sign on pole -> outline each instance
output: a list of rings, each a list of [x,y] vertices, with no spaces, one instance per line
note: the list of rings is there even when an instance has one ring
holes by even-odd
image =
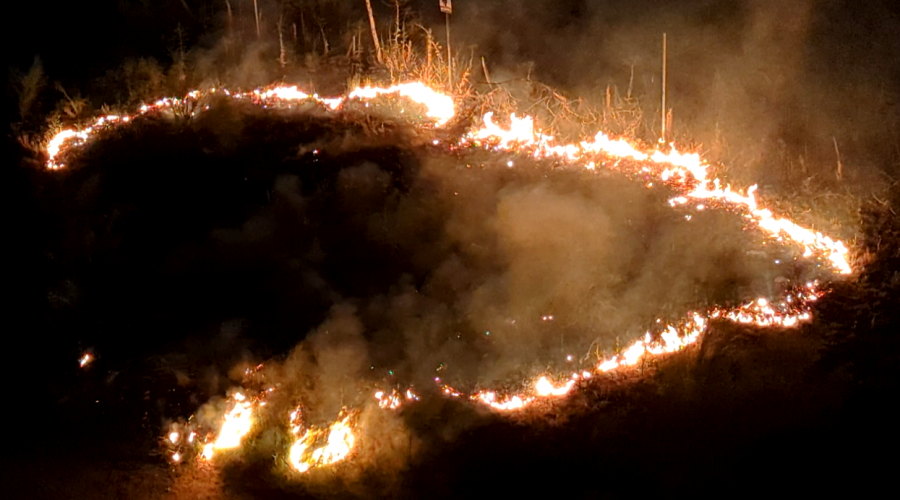
[[[441,12],[447,14],[452,14],[452,0],[439,0],[439,4]]]

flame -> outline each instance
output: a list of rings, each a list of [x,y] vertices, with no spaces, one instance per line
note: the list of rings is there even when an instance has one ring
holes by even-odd
[[[740,323],[762,326],[794,327],[811,319],[810,305],[824,294],[813,281],[803,287],[786,294],[782,301],[774,303],[765,298],[759,298],[732,309],[715,308],[703,314],[695,312],[683,321],[662,326],[656,335],[646,331],[644,336],[623,349],[616,355],[600,361],[595,368],[596,372],[604,373],[623,367],[635,366],[646,357],[677,352],[698,341],[701,335],[707,330],[710,319],[724,319]],[[571,373],[568,382],[555,386],[547,375],[541,376],[535,382],[532,390],[519,393],[500,395],[496,391],[486,390],[476,392],[467,399],[499,411],[511,411],[520,410],[543,398],[567,396],[580,380],[587,380],[593,378],[593,373],[587,370]],[[389,395],[380,389],[373,394],[382,409],[398,409],[404,404],[396,390]],[[448,385],[441,385],[442,394],[451,397],[465,396]],[[436,378],[435,383],[440,384],[440,379]]]
[[[850,274],[852,269],[847,260],[849,252],[844,243],[798,225],[787,219],[775,217],[770,210],[759,207],[755,196],[756,186],[751,186],[744,195],[728,186],[723,187],[720,179],[708,177],[708,165],[695,153],[679,153],[672,144],[668,153],[658,150],[648,153],[642,152],[634,145],[623,139],[611,139],[602,132],[598,132],[591,141],[582,141],[577,144],[554,145],[553,137],[543,134],[535,129],[532,117],[518,118],[514,113],[510,117],[510,124],[507,129],[493,123],[493,112],[487,112],[483,118],[483,127],[468,134],[466,140],[476,145],[486,142],[495,150],[529,152],[534,158],[557,158],[570,162],[581,162],[588,170],[594,170],[597,164],[595,160],[584,162],[585,157],[602,154],[617,160],[635,160],[641,164],[635,173],[654,176],[683,192],[669,202],[673,206],[684,204],[690,199],[702,199],[715,201],[744,211],[747,217],[773,238],[780,240],[785,238],[798,244],[804,249],[804,256],[809,257],[816,253],[822,256],[841,274]],[[697,210],[703,210],[706,206],[698,205]]]
[[[478,403],[484,404],[496,410],[507,411],[518,410],[527,406],[539,398],[558,397],[567,395],[574,386],[579,374],[573,374],[572,378],[564,384],[559,386],[554,386],[547,376],[541,376],[534,384],[533,391],[535,395],[515,394],[501,397],[494,391],[480,391],[472,395],[469,399]]]
[[[353,90],[345,97],[323,98],[315,94],[308,94],[302,91],[296,86],[271,86],[265,89],[257,89],[250,92],[232,92],[226,89],[211,88],[205,91],[193,90],[180,99],[167,97],[139,107],[139,111],[133,115],[105,115],[78,129],[65,129],[58,132],[48,141],[46,148],[48,159],[46,165],[49,170],[58,170],[66,166],[57,159],[61,153],[73,147],[83,145],[99,132],[114,124],[130,122],[139,116],[174,108],[188,102],[193,103],[206,96],[219,92],[236,100],[248,99],[259,103],[274,102],[287,102],[311,100],[319,103],[332,110],[338,110],[350,99],[371,99],[381,95],[397,94],[426,107],[426,116],[435,120],[436,126],[442,126],[455,116],[455,103],[451,97],[433,90],[421,82],[409,82],[385,88],[375,87],[360,87]]]
[[[253,412],[253,402],[247,401],[245,396],[241,392],[236,392],[232,398],[234,401],[231,410],[225,414],[222,426],[216,439],[213,442],[204,444],[202,451],[201,456],[208,460],[212,459],[216,450],[232,449],[238,447],[244,437],[251,429],[254,423]]]
[[[94,358],[92,354],[88,352],[86,352],[79,358],[78,363],[79,363],[79,367],[83,368],[92,362]]]
[[[659,181],[676,191],[669,204],[686,210],[729,209],[738,213],[774,240],[799,245],[804,258],[820,258],[840,274],[852,273],[845,244],[773,213],[758,202],[755,185],[743,190],[733,188],[712,175],[710,167],[698,154],[679,151],[671,144],[649,150],[622,138],[611,138],[601,131],[579,142],[563,143],[537,129],[533,117],[510,115],[507,127],[497,124],[491,111],[482,117],[483,124],[449,147],[474,146],[530,156],[537,159],[551,159],[596,171],[599,167],[614,169],[638,178],[649,188]],[[811,304],[824,294],[814,282],[803,287],[788,292],[778,301],[760,298],[733,308],[718,308],[690,313],[680,321],[661,325],[610,357],[598,361],[594,369],[574,372],[564,383],[554,383],[548,375],[541,376],[527,389],[519,393],[501,393],[485,390],[466,395],[435,378],[435,382],[443,396],[466,399],[499,411],[520,410],[541,399],[566,397],[583,380],[591,379],[596,374],[637,365],[647,357],[676,352],[696,342],[714,318],[745,324],[791,328],[811,319]],[[47,168],[57,170],[64,167],[59,157],[70,149],[86,143],[99,132],[113,126],[132,122],[136,117],[195,103],[206,96],[221,93],[236,100],[249,100],[264,107],[306,101],[315,102],[331,110],[339,110],[350,100],[396,95],[425,106],[427,115],[438,126],[446,125],[456,114],[453,97],[437,92],[418,81],[383,88],[367,86],[353,89],[342,97],[326,98],[304,92],[296,86],[272,86],[247,92],[232,92],[226,89],[190,92],[182,99],[166,98],[141,106],[134,115],[105,115],[77,129],[65,129],[53,136],[46,145]],[[308,427],[304,433],[300,409],[290,413],[290,431],[297,438],[289,451],[288,462],[299,472],[341,461],[351,454],[356,439],[350,414],[344,412],[327,428]],[[199,445],[201,457],[210,461],[218,450],[238,447],[253,425],[255,405],[237,392],[215,439],[207,438]],[[380,408],[394,410],[420,399],[411,388],[405,390],[375,391],[374,396]],[[173,446],[182,443],[181,434],[173,430],[168,437]],[[86,352],[78,362],[83,367],[92,361],[92,355]],[[175,451],[171,459],[177,463],[184,458],[180,451]],[[191,430],[186,441],[193,445],[197,434]],[[516,163],[510,158],[505,165],[512,169]],[[549,314],[541,319],[551,321]]]
[[[311,427],[291,446],[288,457],[289,464],[297,471],[303,473],[312,468],[328,465],[344,460],[352,451],[355,443],[355,438],[351,422],[352,414],[347,414],[334,422],[328,429],[324,444],[318,447],[314,447],[325,434],[325,429]],[[296,418],[296,413],[291,413],[291,420]]]
[[[443,125],[455,116],[455,103],[451,97],[436,91],[421,82],[409,82],[411,83],[400,84],[385,88],[372,87],[368,86],[357,88],[350,92],[348,96],[351,99],[355,98],[370,99],[380,95],[396,93],[426,107],[427,109],[426,115],[436,120],[437,127]]]
[[[771,211],[758,206],[753,185],[744,195],[719,181],[708,177],[708,165],[695,153],[681,153],[670,143],[668,152],[657,150],[646,152],[624,139],[612,139],[600,130],[592,139],[568,144],[556,144],[554,138],[535,129],[533,117],[511,115],[509,128],[504,128],[493,122],[493,111],[483,115],[483,126],[471,132],[463,139],[463,144],[488,142],[493,149],[529,153],[536,158],[556,158],[570,162],[581,162],[586,169],[595,170],[598,158],[591,158],[600,154],[616,160],[634,160],[642,165],[635,173],[653,176],[683,191],[682,195],[672,199],[672,206],[685,203],[689,199],[709,199],[741,210],[764,231],[776,239],[786,238],[802,246],[806,257],[819,253],[841,274],[850,274],[852,269],[847,260],[849,252],[843,243],[798,225],[787,219],[775,217]],[[451,97],[436,91],[421,82],[409,82],[385,88],[368,86],[355,88],[344,97],[325,98],[303,92],[296,86],[274,86],[245,93],[221,92],[235,99],[252,99],[259,102],[284,102],[313,100],[333,110],[338,109],[350,99],[371,99],[381,95],[397,94],[427,107],[426,115],[435,120],[437,126],[444,125],[455,116],[455,103]],[[81,130],[67,129],[58,132],[47,144],[47,167],[55,170],[64,167],[56,158],[67,148],[84,143],[98,131],[116,123],[132,121],[133,116],[107,115],[100,117]],[[164,98],[140,107],[139,115],[170,108],[218,91],[213,88],[205,92],[197,90],[188,93],[184,99]]]
[[[379,407],[386,409],[397,409],[403,402],[403,398],[404,396],[406,401],[417,401],[420,399],[410,387],[402,394],[396,390],[392,390],[390,394],[388,394],[381,390],[377,390],[374,394],[374,397],[378,403]]]

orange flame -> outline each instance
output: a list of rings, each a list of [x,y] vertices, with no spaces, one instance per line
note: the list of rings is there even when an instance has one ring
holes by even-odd
[[[90,352],[86,352],[78,359],[79,367],[83,368],[92,362],[94,358],[92,354]]]
[[[328,427],[327,436],[321,446],[315,447],[316,443],[321,441],[326,432],[324,428],[311,427],[291,446],[288,456],[289,463],[296,471],[303,473],[313,468],[333,464],[343,460],[352,452],[355,442],[355,438],[351,422],[352,414],[347,414],[337,420]],[[291,413],[292,420],[296,418],[296,413]]]
[[[225,414],[223,423],[218,435],[214,441],[207,443],[203,446],[201,455],[204,459],[211,460],[217,450],[237,448],[245,436],[251,429],[254,423],[253,404],[242,393],[238,392],[232,396],[233,402],[231,409]]]
[[[670,144],[667,151],[643,149],[623,138],[614,139],[599,131],[592,138],[572,143],[562,143],[536,129],[533,118],[510,115],[508,128],[495,123],[493,112],[483,115],[483,125],[467,134],[456,146],[475,145],[534,157],[552,159],[594,170],[600,165],[647,178],[649,187],[657,180],[674,189],[678,195],[669,200],[670,205],[699,210],[709,207],[734,209],[776,241],[791,241],[803,249],[803,258],[821,258],[841,275],[853,272],[848,260],[849,251],[844,243],[775,215],[758,203],[755,185],[745,191],[737,190],[710,175],[710,166],[696,153],[681,153]],[[777,304],[761,298],[732,309],[719,308],[692,313],[682,321],[662,326],[655,334],[649,332],[613,356],[598,362],[594,370],[574,372],[564,384],[554,384],[547,375],[539,377],[531,388],[518,394],[501,394],[487,390],[466,395],[435,378],[435,382],[446,397],[464,398],[500,411],[520,410],[541,399],[563,397],[570,394],[579,381],[622,367],[635,366],[645,357],[675,352],[697,342],[712,318],[762,326],[794,327],[811,319],[810,305],[824,294],[815,283],[808,283],[804,288],[790,292]],[[344,97],[326,98],[306,93],[294,86],[275,86],[244,93],[233,93],[225,89],[191,92],[183,99],[165,98],[141,107],[135,115],[109,115],[101,117],[81,128],[61,130],[47,143],[48,168],[56,170],[64,166],[59,159],[67,150],[86,143],[100,131],[118,124],[128,123],[138,116],[164,110],[218,92],[235,99],[248,99],[263,105],[304,101],[316,102],[332,110],[340,110],[348,101],[395,94],[423,105],[437,126],[446,125],[455,115],[455,103],[451,97],[436,91],[418,81],[384,88],[372,87],[355,88]],[[291,413],[291,433],[298,437],[289,450],[288,462],[299,472],[341,461],[351,454],[356,439],[350,414],[343,414],[327,428],[311,427],[301,434],[300,411]],[[201,456],[210,460],[217,450],[237,447],[252,427],[254,404],[237,392],[217,437],[203,444]],[[374,396],[381,409],[396,409],[419,399],[411,389],[374,392]],[[168,436],[172,445],[181,443],[181,434],[174,432]],[[92,360],[89,353],[78,362],[83,367]],[[174,462],[181,461],[182,455],[176,451],[171,457]],[[197,433],[191,431],[186,442],[193,443]],[[508,160],[507,166],[512,168],[515,162]]]

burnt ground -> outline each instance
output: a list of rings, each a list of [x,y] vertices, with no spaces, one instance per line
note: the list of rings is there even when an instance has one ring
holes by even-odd
[[[173,467],[159,454],[158,439],[164,418],[189,414],[228,383],[225,369],[252,352],[258,358],[280,355],[296,343],[298,337],[266,336],[266,322],[249,334],[224,341],[218,337],[220,320],[243,306],[243,316],[275,317],[296,329],[322,322],[330,305],[320,294],[279,284],[280,268],[246,264],[252,253],[223,258],[207,269],[155,265],[173,258],[165,242],[174,237],[190,243],[198,232],[242,223],[249,211],[270,203],[266,188],[275,182],[263,165],[284,162],[297,139],[296,122],[267,120],[209,137],[184,138],[184,132],[149,125],[121,133],[148,146],[139,157],[127,156],[130,140],[88,149],[72,161],[71,171],[56,177],[39,171],[24,153],[13,148],[7,179],[14,208],[7,219],[14,256],[7,259],[12,292],[7,327],[7,441],[2,463],[5,498],[448,498],[496,496],[582,498],[641,496],[718,496],[735,492],[874,493],[889,484],[898,460],[892,455],[899,438],[892,403],[900,385],[898,327],[900,226],[891,205],[873,204],[862,213],[863,236],[858,243],[862,270],[817,304],[814,323],[787,332],[714,323],[700,345],[630,371],[595,379],[564,402],[549,403],[514,418],[499,417],[453,401],[435,399],[401,415],[416,437],[416,455],[398,467],[369,467],[354,471],[352,462],[304,481],[286,482],[268,457],[248,456],[222,467]],[[391,182],[404,183],[403,168],[415,168],[415,158],[395,148],[368,145],[365,151],[399,167]],[[341,284],[363,294],[398,273],[376,255],[359,269],[381,269],[371,279]],[[234,159],[222,169],[185,172],[185,167],[208,153]],[[242,273],[238,288],[215,278],[221,265]],[[311,186],[329,183],[328,168],[303,170]],[[85,348],[99,353],[93,365],[82,371],[72,363]],[[172,365],[195,364],[199,373],[188,373],[190,391]],[[243,134],[252,134],[259,148],[228,148]],[[278,315],[279,300],[303,305],[296,315]],[[470,424],[449,434],[442,424],[463,415]],[[418,140],[400,130],[387,133],[386,143]],[[334,244],[346,244],[342,228],[333,229]],[[318,121],[303,133],[317,134],[324,125]],[[207,152],[195,144],[214,140]],[[259,296],[272,289],[289,295]],[[309,166],[309,151],[298,155]],[[893,207],[900,205],[895,185]]]

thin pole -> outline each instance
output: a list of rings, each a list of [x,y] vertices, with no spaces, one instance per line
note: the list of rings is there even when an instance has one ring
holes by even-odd
[[[255,21],[257,36],[258,40],[260,37],[259,16],[258,6],[257,4],[257,0],[253,0],[254,6]]]
[[[376,59],[379,64],[383,63],[382,52],[377,32],[374,16],[372,9],[370,0],[366,0],[366,4],[368,15],[370,27],[371,34],[375,51]]]
[[[453,81],[452,76],[452,55],[451,48],[450,15],[449,13],[445,13],[446,36],[447,42],[447,54],[448,60],[447,64],[448,68],[448,87],[452,88]]]
[[[667,132],[666,128],[667,122],[667,43],[667,34],[663,32],[662,41],[662,80],[661,103],[661,136],[660,141],[665,144],[667,137]]]

